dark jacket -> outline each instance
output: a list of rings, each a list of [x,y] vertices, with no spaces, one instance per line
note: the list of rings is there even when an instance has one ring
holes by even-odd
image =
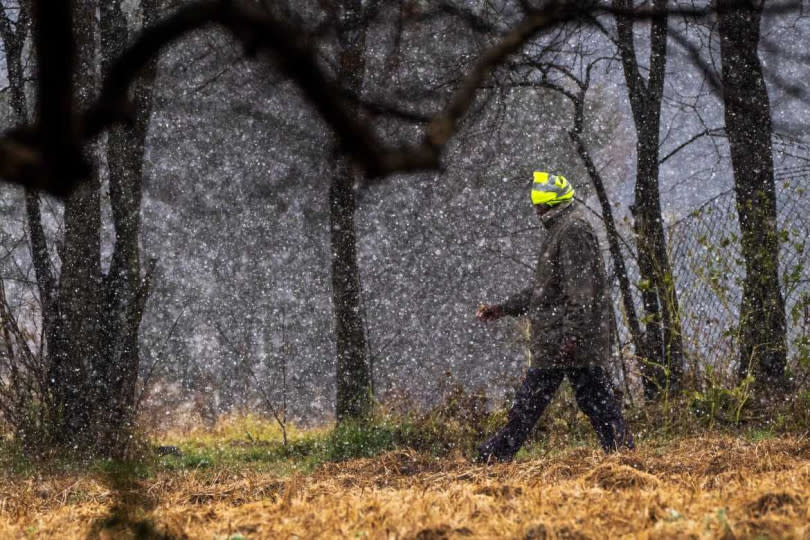
[[[541,218],[548,233],[539,256],[532,286],[512,296],[500,306],[505,315],[529,315],[531,323],[531,340],[532,368],[578,368],[595,365],[606,366],[610,355],[611,323],[611,308],[603,260],[595,232],[582,213],[579,203],[575,201],[553,209]],[[560,354],[560,346],[567,339],[577,340],[576,352],[570,357]]]

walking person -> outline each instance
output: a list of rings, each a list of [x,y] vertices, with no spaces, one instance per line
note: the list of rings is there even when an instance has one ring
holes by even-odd
[[[505,426],[492,437],[479,446],[479,462],[510,461],[520,448],[566,376],[573,387],[578,406],[588,417],[605,452],[612,452],[622,446],[633,448],[633,440],[625,425],[619,400],[615,397],[605,368],[610,360],[611,306],[604,265],[596,235],[574,197],[574,189],[563,176],[536,171],[531,190],[531,199],[536,212],[547,232],[547,236],[540,251],[532,285],[497,305],[481,305],[475,316],[482,321],[491,321],[506,316],[529,316],[531,324],[531,365],[517,392]]]

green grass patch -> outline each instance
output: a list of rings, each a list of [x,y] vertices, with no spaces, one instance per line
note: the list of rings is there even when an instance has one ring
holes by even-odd
[[[358,422],[352,421],[341,423],[334,428],[326,439],[323,456],[326,461],[341,461],[351,459],[372,457],[395,448],[395,436],[396,426],[389,423],[385,420],[372,421],[368,422]]]
[[[247,470],[285,475],[310,472],[326,462],[373,457],[392,450],[411,449],[438,457],[458,455],[474,459],[477,446],[506,423],[507,402],[494,407],[487,402],[484,392],[469,392],[457,386],[450,387],[441,403],[426,411],[396,410],[379,407],[367,421],[351,421],[308,429],[287,425],[285,434],[274,420],[253,415],[225,418],[215,426],[139,438],[132,459],[125,461],[81,459],[69,456],[52,456],[45,460],[30,459],[11,438],[0,438],[0,474],[15,476],[94,473],[111,478],[145,479],[162,472],[183,471],[230,471]],[[710,433],[722,433],[759,441],[807,430],[806,394],[799,394],[781,410],[771,412],[767,422],[744,421],[739,423],[714,421],[708,426],[705,417],[693,411],[694,395],[683,394],[664,402],[645,403],[625,411],[625,417],[638,445],[655,448],[679,438]],[[566,383],[559,391],[517,457],[521,460],[560,455],[575,447],[599,448],[589,421],[579,410],[570,387]],[[169,447],[160,456],[156,449],[162,446]]]

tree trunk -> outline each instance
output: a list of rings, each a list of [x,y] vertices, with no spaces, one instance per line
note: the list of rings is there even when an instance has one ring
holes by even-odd
[[[65,231],[59,289],[60,323],[56,343],[49,343],[50,377],[54,411],[60,416],[54,428],[57,442],[70,446],[85,446],[93,440],[91,420],[93,409],[93,393],[89,391],[89,382],[98,375],[93,371],[98,362],[100,350],[101,265],[100,260],[100,182],[95,169],[65,201],[64,212]],[[73,5],[74,32],[76,44],[75,80],[75,106],[80,109],[87,107],[95,90],[97,74],[96,35],[95,13],[97,4],[95,0],[87,0]]]
[[[109,185],[115,240],[109,272],[103,276],[101,268],[101,181],[96,171],[65,200],[64,213],[65,235],[61,251],[61,273],[56,279],[52,274],[45,235],[42,227],[38,196],[30,191],[26,196],[26,207],[31,238],[31,248],[43,310],[44,350],[48,373],[45,400],[53,444],[106,456],[119,455],[126,450],[134,410],[139,360],[138,335],[145,302],[148,295],[151,270],[142,274],[139,245],[141,190],[144,148],[152,102],[152,90],[156,69],[156,60],[152,60],[132,93],[135,117],[132,125],[113,128],[108,135],[106,150],[109,175]],[[71,4],[75,44],[74,108],[85,109],[97,88],[99,60],[105,71],[126,45],[129,35],[120,0],[98,3],[94,1]],[[156,15],[156,0],[145,0],[142,5],[146,24]],[[100,20],[95,16],[100,7]]]
[[[26,189],[25,196],[26,222],[29,228],[31,253],[43,315],[43,324],[46,340],[53,335],[58,315],[56,304],[55,287],[46,238],[42,223],[39,195],[33,189]],[[25,40],[30,28],[31,6],[30,2],[21,2],[16,27],[4,27],[0,29],[6,54],[6,64],[9,84],[11,109],[14,116],[14,122],[19,125],[29,122],[29,106],[25,91],[25,71],[23,65],[22,56]]]
[[[601,206],[608,244],[614,271],[618,280],[620,293],[632,342],[637,354],[641,354],[646,349],[632,294],[631,286],[620,244],[618,231],[603,180],[596,167],[581,136],[582,128],[580,123],[569,135],[576,146],[579,154],[585,165]],[[584,100],[579,103],[584,104]]]
[[[145,69],[133,90],[134,121],[131,125],[115,127],[109,131],[106,151],[109,174],[109,191],[115,234],[115,244],[109,271],[104,280],[104,312],[102,335],[103,348],[99,366],[98,401],[106,409],[107,437],[106,445],[116,449],[121,447],[120,435],[127,436],[133,419],[140,354],[138,341],[141,320],[150,285],[151,267],[142,275],[139,241],[143,167],[145,144],[153,102],[153,86],[156,75],[157,60],[153,59]],[[120,0],[110,0],[101,7],[101,39],[104,44],[102,67],[106,71],[128,42],[129,33]],[[153,19],[157,8],[155,0],[147,0],[142,3],[145,26]]]
[[[32,189],[26,188],[24,198],[26,220],[30,241],[30,250],[42,312],[41,314],[43,342],[36,357],[30,354],[28,381],[15,380],[20,386],[16,388],[15,405],[21,411],[4,411],[5,415],[15,417],[13,424],[18,440],[22,441],[24,447],[40,443],[39,439],[48,436],[41,429],[56,422],[55,407],[42,407],[39,415],[32,417],[26,415],[31,404],[26,401],[43,401],[47,404],[50,400],[41,398],[49,394],[46,388],[50,387],[48,372],[50,367],[42,365],[41,360],[48,357],[46,344],[57,341],[60,321],[57,300],[57,292],[41,214],[39,194]],[[25,40],[31,29],[32,5],[30,1],[19,2],[19,9],[16,21],[12,22],[3,8],[0,14],[0,32],[3,41],[10,94],[10,102],[14,123],[19,125],[28,124],[30,107],[25,91],[25,70],[22,59]],[[17,330],[13,314],[7,310],[3,315],[3,329],[6,334],[5,342],[9,343],[10,324]]]
[[[742,249],[746,273],[740,310],[740,345],[739,374],[742,379],[749,374],[755,375],[760,390],[772,392],[784,386],[787,348],[785,306],[779,282],[779,247],[776,200],[772,155],[770,105],[758,54],[760,12],[758,8],[726,0],[717,0],[724,93],[726,130],[729,140],[735,184],[736,203],[742,239]]]
[[[364,418],[372,408],[371,380],[361,300],[361,284],[356,250],[355,215],[355,171],[345,158],[336,157],[333,162],[333,174],[330,190],[330,231],[331,235],[333,303],[336,330],[337,378],[336,414],[339,421]],[[355,95],[360,95],[364,76],[366,28],[360,21],[362,6],[360,0],[342,0],[342,23],[338,35],[340,49],[338,61],[338,82]]]
[[[660,111],[664,83],[666,59],[667,16],[655,18],[651,25],[650,75],[646,82],[641,75],[634,45],[632,19],[617,15],[618,43],[637,134],[637,174],[633,212],[643,301],[645,312],[645,349],[642,353],[642,371],[645,393],[648,399],[656,398],[663,391],[677,390],[682,383],[683,367],[683,350],[678,301],[665,240],[658,182],[659,168]],[[632,7],[631,0],[613,0],[613,5],[621,10]],[[667,0],[655,0],[654,8],[664,10],[667,4]]]

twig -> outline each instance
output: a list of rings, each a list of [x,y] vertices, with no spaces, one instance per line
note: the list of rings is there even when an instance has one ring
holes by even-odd
[[[180,320],[189,304],[185,304],[175,319],[161,347],[160,352],[156,355],[154,360],[149,367],[146,374],[143,379],[141,391],[135,401],[135,405],[133,409],[133,413],[137,413],[146,394],[149,382],[158,364],[164,359],[163,355],[174,332],[178,325]]]

